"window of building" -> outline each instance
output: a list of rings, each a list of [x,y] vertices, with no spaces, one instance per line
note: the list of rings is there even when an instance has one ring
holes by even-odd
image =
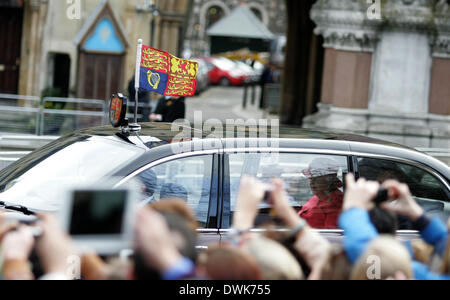
[[[251,8],[251,10],[260,21],[263,22],[263,17],[262,13],[260,9],[256,8],[252,7],[254,8]]]
[[[225,12],[221,7],[217,6],[213,6],[208,9],[206,17],[206,28],[209,28],[217,22],[223,17],[225,16]]]

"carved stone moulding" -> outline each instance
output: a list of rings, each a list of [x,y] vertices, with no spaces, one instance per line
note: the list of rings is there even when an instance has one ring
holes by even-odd
[[[319,0],[314,4],[311,14],[311,18],[317,24],[315,34],[324,36],[325,42],[324,47],[352,51],[373,52],[376,44],[379,40],[379,31],[391,31],[414,32],[429,34],[435,56],[450,57],[449,49],[450,31],[450,12],[448,0],[381,0],[381,20],[370,20],[368,16],[368,10],[371,4],[366,0]]]
[[[433,51],[433,56],[441,58],[450,58],[450,6],[447,0],[439,0],[435,8],[435,19],[436,33],[435,37],[432,41],[431,44]]]
[[[369,20],[367,17],[367,11],[368,7],[365,0],[349,0],[343,1],[319,0],[314,5],[311,11],[311,18],[317,25],[315,30],[315,34],[323,36],[325,41],[324,47],[340,50],[367,52],[373,52],[375,45],[378,40],[377,28],[380,22],[376,20]]]
[[[434,30],[434,12],[435,0],[390,0],[388,1],[384,1],[382,6],[383,26],[388,28],[406,31],[412,31],[416,32],[418,31],[429,32]]]

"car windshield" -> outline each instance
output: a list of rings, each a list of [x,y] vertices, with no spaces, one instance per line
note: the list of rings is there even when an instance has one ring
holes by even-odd
[[[34,210],[54,212],[58,210],[67,188],[76,185],[85,185],[94,183],[100,179],[106,177],[144,151],[143,149],[122,143],[110,138],[91,136],[93,137],[81,137],[69,138],[65,141],[52,144],[12,165],[0,174],[0,200],[14,205],[22,205]]]

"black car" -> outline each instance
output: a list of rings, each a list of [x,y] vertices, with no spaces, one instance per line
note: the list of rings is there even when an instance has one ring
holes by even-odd
[[[353,135],[295,129],[282,129],[277,139],[266,139],[267,133],[249,130],[232,132],[227,138],[216,137],[210,132],[200,131],[184,126],[160,123],[145,123],[139,133],[125,133],[111,126],[99,127],[78,131],[63,137],[26,156],[0,172],[0,201],[23,210],[56,212],[61,204],[61,194],[68,185],[79,184],[92,184],[113,178],[116,188],[132,179],[139,179],[145,191],[145,201],[159,201],[168,197],[183,198],[196,213],[201,226],[199,247],[205,247],[210,242],[220,241],[229,231],[241,177],[245,174],[256,177],[264,181],[277,177],[284,179],[292,204],[298,211],[314,196],[309,178],[314,161],[331,164],[338,181],[342,183],[338,190],[344,192],[343,179],[348,172],[374,180],[396,178],[408,184],[414,196],[425,209],[427,213],[447,220],[450,215],[450,168],[434,158],[409,148],[374,139]],[[340,239],[342,231],[335,227],[317,229],[330,240]],[[410,239],[417,235],[406,224],[399,233]],[[262,206],[259,222],[269,217],[269,208]]]

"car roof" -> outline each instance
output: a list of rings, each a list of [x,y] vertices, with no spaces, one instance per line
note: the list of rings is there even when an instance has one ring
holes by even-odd
[[[354,153],[368,153],[381,156],[399,158],[417,162],[432,168],[440,173],[450,180],[450,168],[442,162],[414,149],[398,144],[374,138],[342,132],[334,131],[325,131],[305,129],[296,127],[283,127],[275,132],[276,137],[280,138],[279,146],[282,148],[296,148],[325,149],[336,151],[344,151]],[[215,138],[222,140],[223,148],[235,148],[241,145],[245,147],[250,147],[256,143],[252,143],[252,138],[273,138],[270,127],[267,131],[260,130],[256,127],[248,126],[234,126],[232,130],[225,130],[221,136],[219,136],[210,130],[199,130],[186,125],[178,125],[166,123],[142,123],[139,136],[155,138],[163,142],[145,144],[149,149],[162,148],[175,141],[179,141],[180,133],[183,133],[183,142],[188,142],[196,140]],[[83,135],[104,136],[114,136],[121,131],[111,126],[104,126],[90,128],[78,131],[77,134]],[[227,142],[233,140],[232,144]]]
[[[311,140],[327,140],[368,143],[373,144],[389,146],[403,149],[407,149],[418,152],[417,150],[398,144],[382,140],[359,135],[333,131],[323,131],[306,129],[295,127],[284,127],[279,129],[278,137],[282,139]],[[140,123],[142,128],[138,135],[145,136],[150,136],[170,143],[183,130],[186,132],[191,132],[193,137],[204,139],[213,137],[222,138],[214,134],[211,130],[200,130],[184,125],[176,125],[168,123]],[[243,131],[240,126],[235,126],[232,131],[224,131],[223,137],[257,137],[263,132],[256,128],[245,127]],[[117,134],[120,130],[111,126],[102,126],[100,127],[94,127],[77,131],[81,134],[100,136],[112,136]],[[264,132],[268,134],[264,135],[269,138],[273,137],[270,129]]]
[[[141,129],[139,133],[140,136],[146,136],[155,138],[167,143],[171,143],[181,132],[184,132],[186,137],[184,140],[189,142],[188,136],[203,139],[207,138],[211,133],[209,132],[197,130],[188,126],[184,125],[178,125],[167,123],[140,123]],[[114,136],[121,132],[121,130],[117,128],[110,126],[103,126],[99,127],[94,127],[81,130],[75,132],[80,135],[103,136]],[[161,144],[155,145],[157,146]]]

